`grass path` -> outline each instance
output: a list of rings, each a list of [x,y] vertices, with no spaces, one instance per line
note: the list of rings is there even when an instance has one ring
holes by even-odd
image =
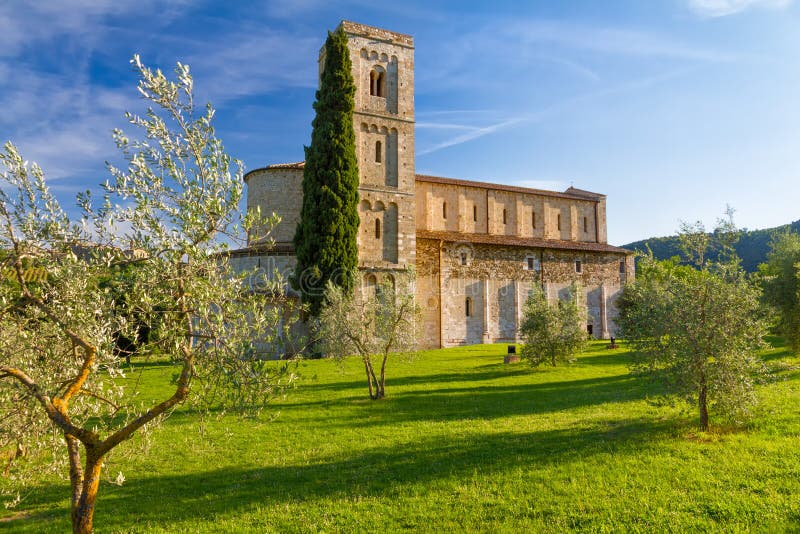
[[[709,531],[795,531],[800,529],[800,430],[798,360],[779,347],[764,354],[777,379],[761,388],[762,403],[757,421],[744,430],[698,434],[694,414],[681,407],[656,407],[647,400],[659,393],[656,387],[628,373],[625,350],[609,351],[598,341],[573,365],[533,371],[523,364],[503,365],[504,344],[422,352],[412,361],[390,361],[386,400],[369,401],[362,368],[356,359],[342,366],[326,359],[301,363],[302,384],[259,419],[215,418],[199,428],[195,419],[179,411],[153,435],[148,455],[113,458],[106,472],[110,480],[121,470],[128,480],[121,486],[102,485],[95,522],[98,532],[286,532],[471,531],[502,532],[579,530],[597,532]],[[68,531],[68,488],[62,480],[44,479],[14,511],[0,511],[0,531]],[[171,370],[155,366],[144,371],[153,394],[167,380]]]

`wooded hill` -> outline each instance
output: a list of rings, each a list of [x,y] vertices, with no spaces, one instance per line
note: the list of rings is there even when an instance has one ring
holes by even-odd
[[[773,228],[754,230],[742,229],[739,240],[735,246],[737,254],[741,258],[743,268],[749,272],[755,272],[759,264],[765,262],[772,236],[776,233],[788,230],[800,233],[800,219],[789,224]],[[675,256],[681,256],[678,236],[670,236],[668,237],[657,237],[626,244],[621,247],[631,250],[646,251],[648,245],[657,259],[665,259]],[[712,231],[710,242],[710,249],[708,255],[708,259],[713,261],[717,258],[718,250]]]

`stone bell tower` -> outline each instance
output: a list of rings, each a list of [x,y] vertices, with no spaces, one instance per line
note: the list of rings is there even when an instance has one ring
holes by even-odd
[[[415,188],[414,115],[414,46],[412,36],[342,20],[340,26],[347,33],[356,90],[354,116],[354,124],[360,181],[359,190],[359,266],[369,284],[395,270],[415,265],[415,237],[416,233],[414,196]],[[320,69],[325,58],[320,55]]]

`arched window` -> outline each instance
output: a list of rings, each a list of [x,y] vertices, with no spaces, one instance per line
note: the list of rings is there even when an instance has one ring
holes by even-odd
[[[376,66],[370,73],[370,95],[375,96],[381,97],[385,97],[385,73],[382,68]]]
[[[559,213],[557,216],[557,229],[560,231],[562,229],[561,220],[561,216]]]
[[[503,224],[507,224],[507,210],[505,209],[503,209]]]
[[[476,222],[477,222],[477,205],[474,204],[473,207],[473,221]]]
[[[381,235],[381,223],[380,219],[376,219],[375,222],[375,237],[376,239],[380,239]]]
[[[588,232],[588,219],[587,217],[583,217],[583,221],[584,231],[585,233]]]
[[[377,282],[377,277],[373,274],[368,274],[365,278],[365,295],[371,296],[375,296],[378,287]]]
[[[535,229],[536,229],[536,216],[535,212],[532,212],[531,214],[531,218],[532,228]]]
[[[443,202],[442,207],[442,215],[445,220],[447,217],[447,203],[445,202]]]
[[[375,162],[377,163],[381,163],[382,161],[382,145],[381,141],[376,141],[375,148]]]
[[[465,316],[467,317],[471,317],[472,315],[472,299],[468,296],[465,300]]]
[[[386,274],[384,280],[385,280],[385,284],[392,293],[392,294],[396,294],[396,285],[394,277],[390,274]]]

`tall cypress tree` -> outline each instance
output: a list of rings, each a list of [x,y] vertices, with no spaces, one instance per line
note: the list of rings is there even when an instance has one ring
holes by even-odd
[[[357,235],[359,223],[358,207],[358,189],[359,181],[353,123],[355,85],[353,80],[346,33],[340,28],[333,33],[329,32],[325,47],[324,66],[314,105],[316,116],[312,124],[311,147],[305,147],[305,166],[302,184],[303,196],[301,216],[294,239],[298,265],[292,280],[293,287],[301,292],[303,302],[308,304],[311,315],[316,316],[322,303],[324,289],[329,279],[349,293],[353,291],[355,281],[353,277],[358,262]]]

